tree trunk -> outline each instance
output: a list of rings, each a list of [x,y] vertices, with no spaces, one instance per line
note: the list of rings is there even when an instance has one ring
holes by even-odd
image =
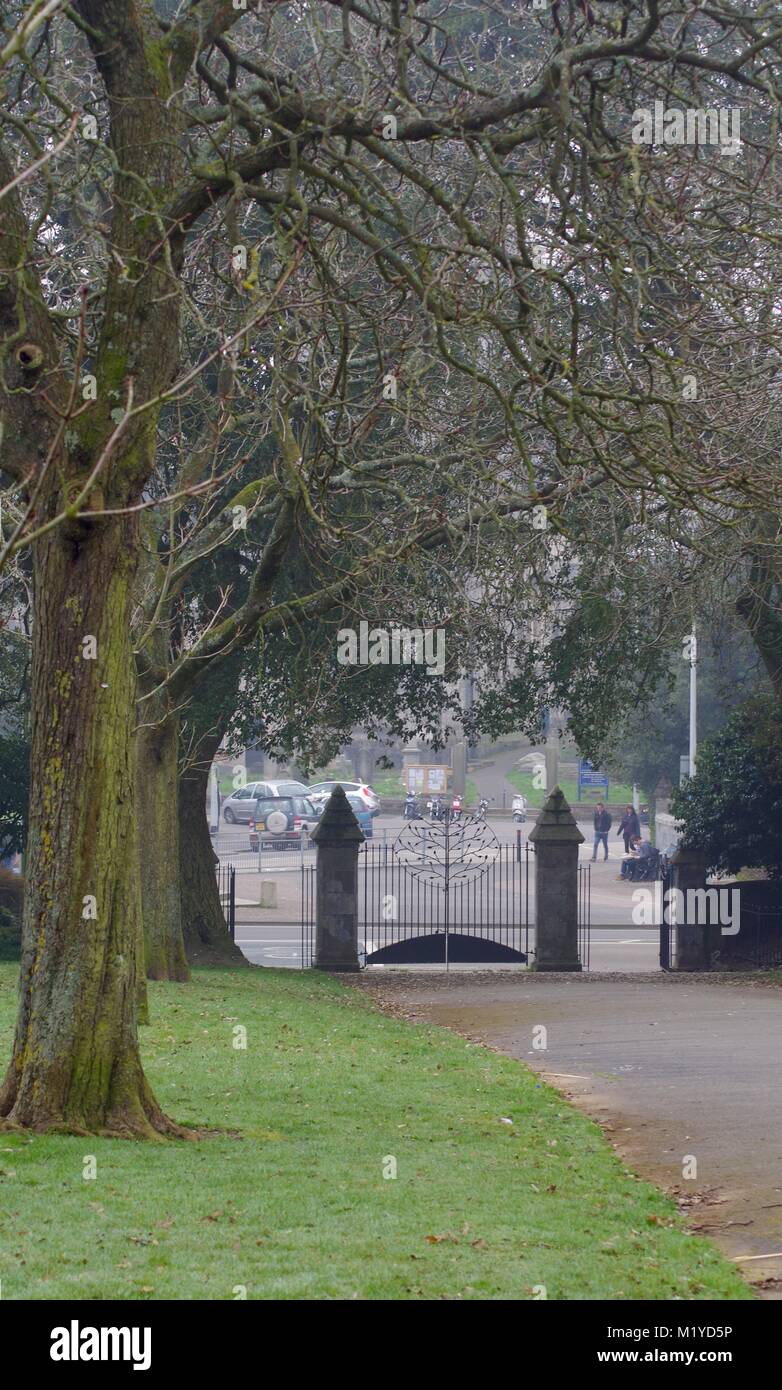
[[[136,736],[137,845],[140,869],[146,972],[149,979],[184,982],[190,979],[183,938],[179,883],[180,866],[178,796],[178,719],[173,715],[164,718],[161,724],[141,725]],[[150,701],[138,706],[142,721],[151,717]]]
[[[221,739],[217,738],[202,738],[199,747],[199,762],[182,773],[179,783],[179,824],[181,911],[187,958],[192,964],[246,965],[247,961],[241,951],[231,939],[220,900],[215,872],[216,856],[212,847],[206,811],[206,795],[211,761]]]
[[[135,675],[130,638],[131,600],[138,545],[135,518],[106,517],[81,530],[62,528],[48,533],[35,545],[35,626],[33,648],[32,786],[19,1007],[12,1060],[0,1092],[0,1114],[12,1124],[37,1130],[60,1128],[72,1132],[144,1137],[185,1133],[162,1113],[144,1076],[138,1048],[137,1015],[141,921],[138,861],[131,848],[135,837],[132,730],[134,725]]]

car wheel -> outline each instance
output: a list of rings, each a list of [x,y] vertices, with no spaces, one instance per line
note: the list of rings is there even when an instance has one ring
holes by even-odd
[[[235,815],[233,811],[230,807],[227,807],[224,812],[224,819],[226,823],[231,824],[236,824],[236,819]]]

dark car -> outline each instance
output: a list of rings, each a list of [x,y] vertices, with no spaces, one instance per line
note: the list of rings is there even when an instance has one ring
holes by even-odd
[[[250,838],[250,849],[295,847],[301,843],[303,833],[311,831],[317,823],[318,815],[311,801],[305,796],[261,796],[256,799],[253,818],[249,822]]]

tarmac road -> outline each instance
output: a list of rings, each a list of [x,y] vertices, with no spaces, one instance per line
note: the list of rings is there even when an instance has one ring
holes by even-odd
[[[614,1147],[633,1170],[674,1192],[691,1225],[714,1239],[768,1299],[782,1299],[782,1017],[782,990],[764,980],[700,975],[536,975],[523,972],[452,972],[385,970],[349,977],[386,1007],[407,1017],[441,1024],[528,1063],[601,1123]],[[532,1049],[533,1025],[547,1029],[546,1052]],[[696,1160],[695,1175],[685,1178],[685,1160]]]
[[[296,967],[301,966],[300,897],[300,876],[302,856],[298,849],[263,853],[263,876],[277,883],[278,908],[259,909],[260,883],[257,854],[251,854],[247,848],[249,837],[246,829],[234,828],[222,831],[213,840],[221,859],[237,867],[237,940],[247,956],[255,962]],[[659,935],[655,929],[639,927],[632,922],[632,885],[617,881],[622,855],[621,841],[611,838],[609,862],[601,860],[591,866],[591,969],[605,971],[646,972],[658,969]],[[404,824],[401,817],[381,816],[375,819],[373,844],[392,843]],[[515,844],[518,831],[510,819],[490,819],[491,827],[502,844]],[[580,862],[587,863],[591,856],[591,823],[584,822],[579,825],[586,838],[580,849]],[[534,824],[531,819],[521,828],[522,846]],[[304,863],[314,863],[314,847],[304,855]]]

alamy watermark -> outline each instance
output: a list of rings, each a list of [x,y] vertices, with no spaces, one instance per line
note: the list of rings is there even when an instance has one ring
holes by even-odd
[[[652,107],[635,109],[632,116],[633,125],[631,135],[633,143],[655,145],[684,145],[707,144],[718,146],[723,154],[734,155],[740,151],[740,107],[699,109],[695,108],[666,108],[661,100],[656,100]]]
[[[337,633],[337,662],[342,665],[382,665],[421,664],[427,666],[427,675],[443,675],[445,666],[445,632],[443,628],[410,628],[394,626],[389,629],[371,628],[366,620],[361,620],[358,629],[342,628]]]
[[[734,936],[739,933],[741,924],[740,901],[740,889],[714,887],[682,890],[677,888],[670,888],[664,891],[662,883],[658,882],[648,887],[639,887],[633,893],[632,921],[635,926],[655,926],[660,924],[696,926],[719,925],[723,936]]]
[[[54,1361],[82,1362],[87,1361],[123,1361],[132,1363],[133,1370],[148,1370],[151,1364],[151,1327],[81,1326],[78,1320],[72,1319],[69,1326],[55,1326],[51,1332],[50,1358]]]

